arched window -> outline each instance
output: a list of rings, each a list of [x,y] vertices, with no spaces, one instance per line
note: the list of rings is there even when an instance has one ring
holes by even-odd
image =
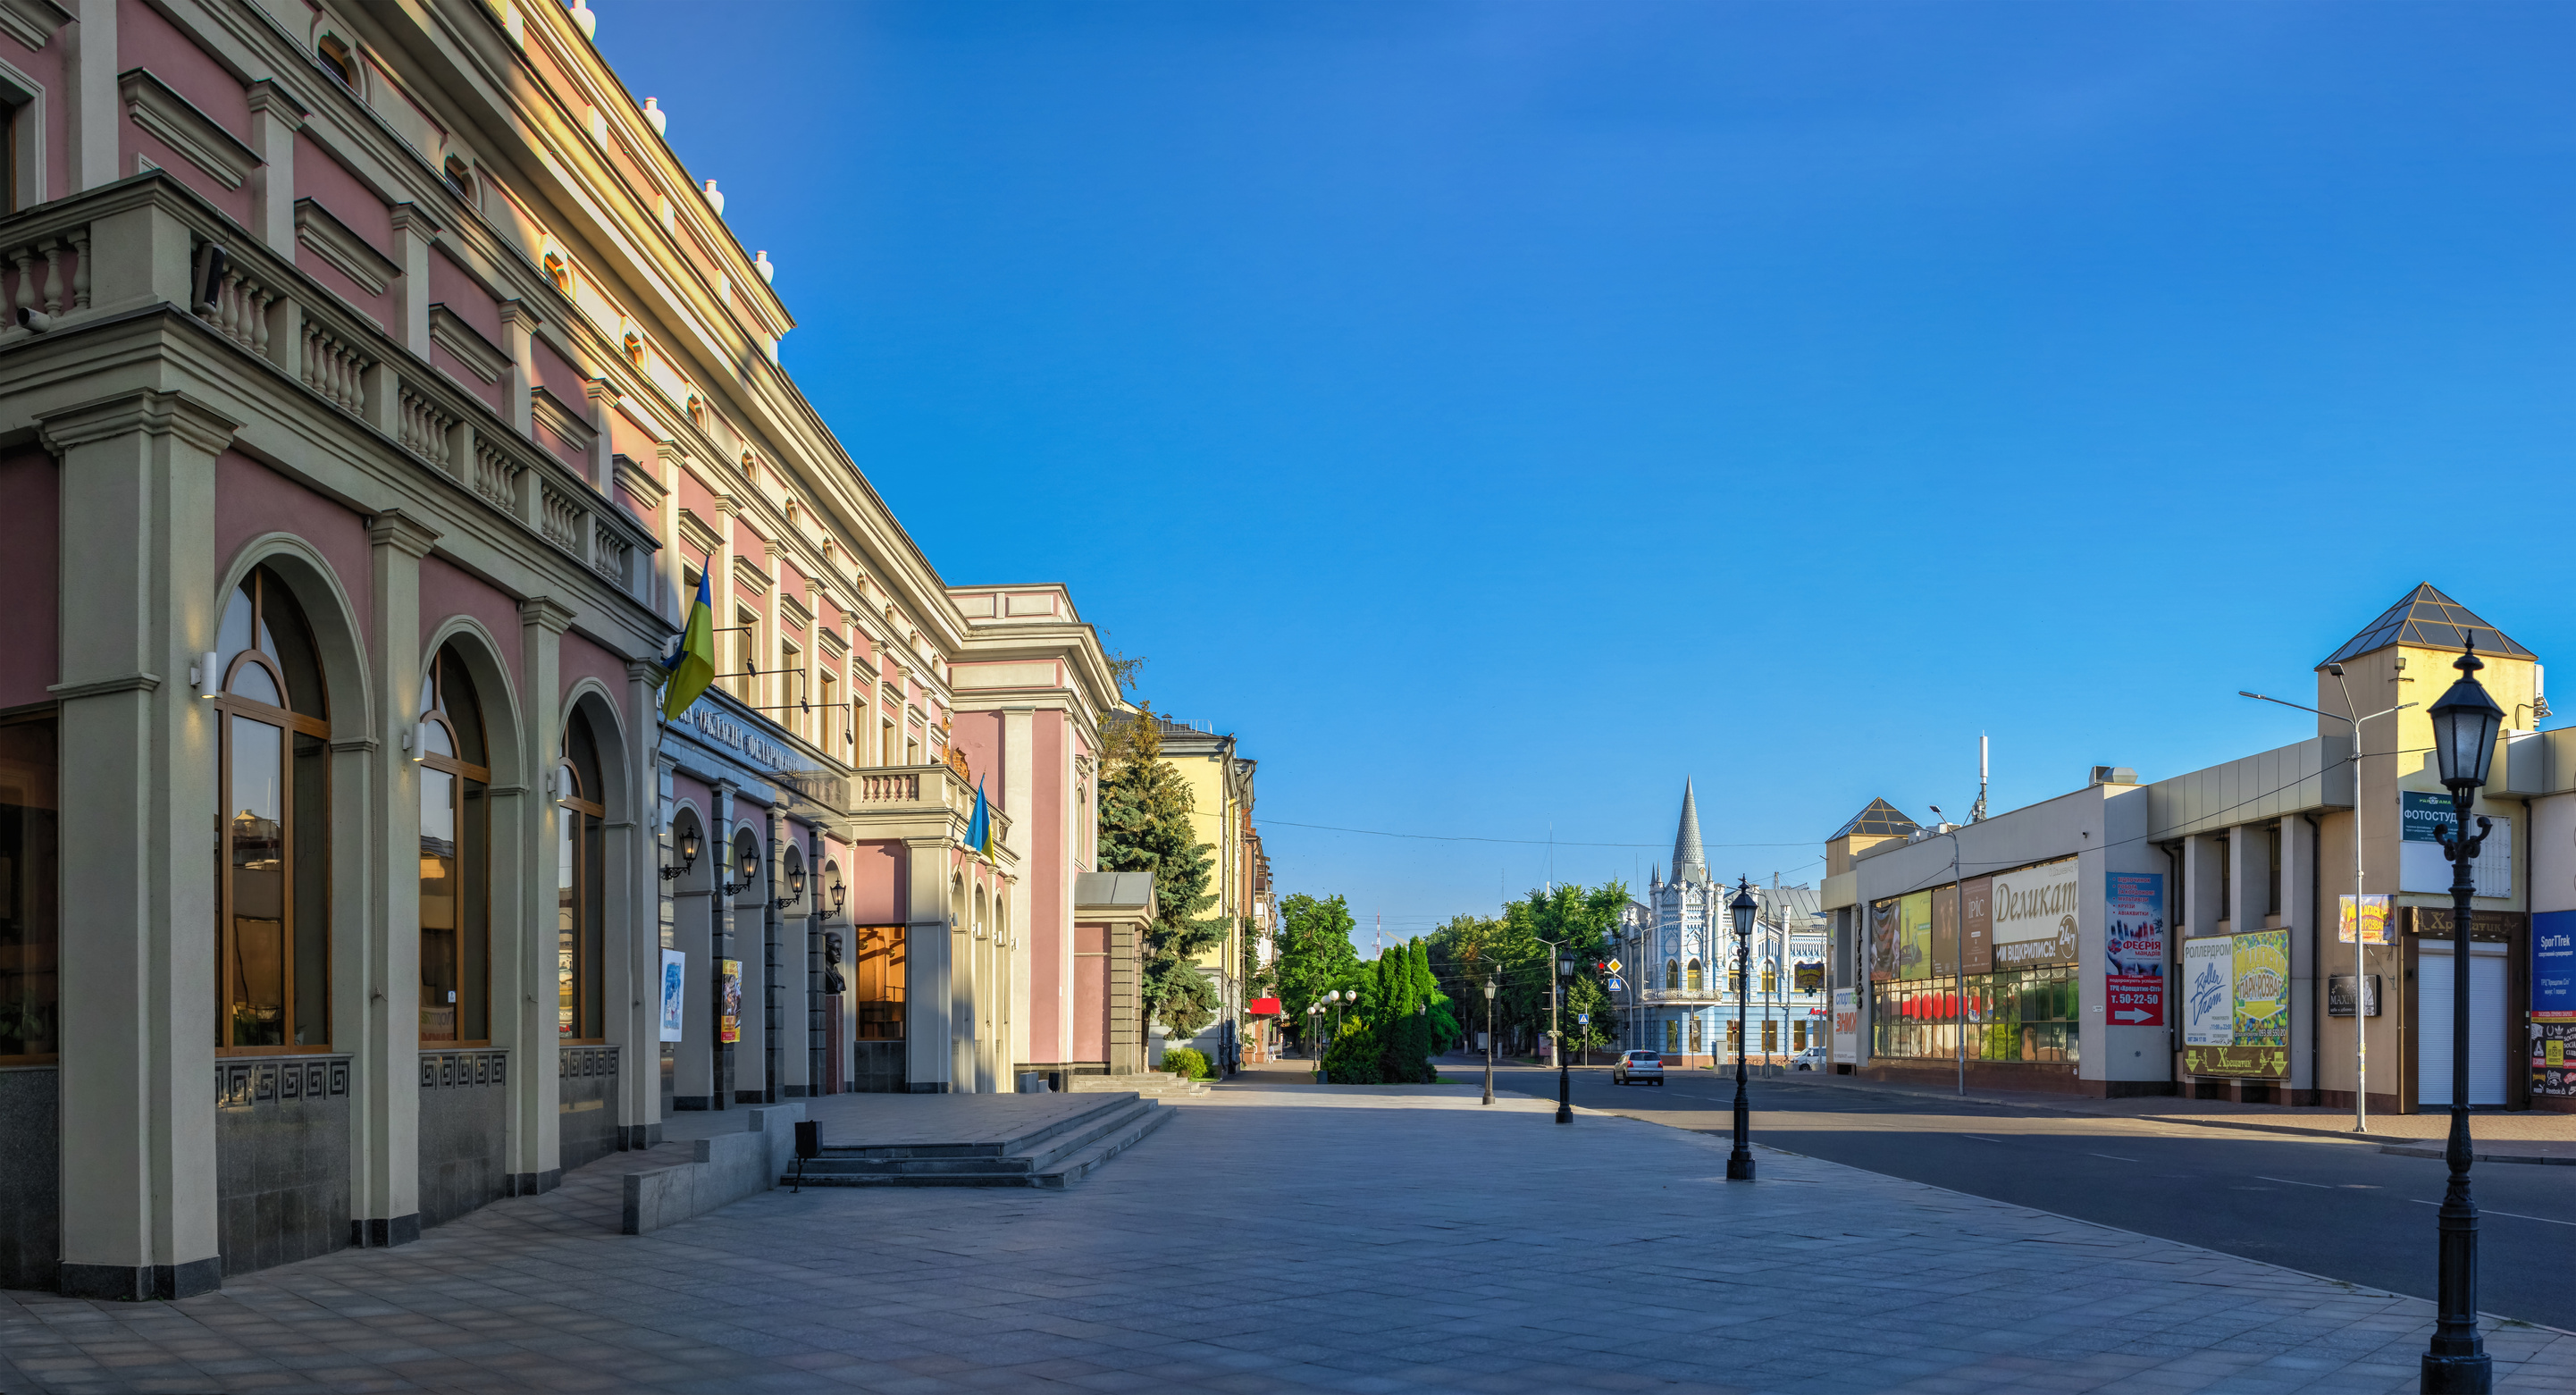
[[[218,725],[217,914],[217,1048],[281,1051],[327,1047],[330,1041],[328,940],[329,803],[327,699],[310,631],[289,592],[270,570],[255,568],[227,601],[216,642],[222,694],[215,701]]]
[[[1775,993],[1777,988],[1777,978],[1776,967],[1766,963],[1761,972],[1761,991],[1766,994]]]
[[[337,36],[325,34],[317,42],[317,56],[325,70],[353,93],[359,91],[359,71],[356,56],[348,44]]]
[[[558,1039],[569,1042],[605,1041],[604,966],[604,786],[598,749],[587,715],[577,708],[567,723],[557,775],[558,995]]]
[[[479,207],[476,182],[470,166],[462,157],[451,156],[444,163],[443,172],[445,181],[454,193],[470,207]]]
[[[423,1043],[487,1042],[490,1038],[489,773],[485,728],[472,682],[452,644],[435,654],[422,682],[416,756],[420,767],[420,1036]]]
[[[546,275],[558,291],[569,298],[573,292],[572,278],[568,263],[560,253],[550,251],[545,255],[543,265]]]
[[[1668,959],[1665,978],[1665,986],[1667,990],[1678,991],[1681,987],[1680,969],[1678,960]]]
[[[645,350],[643,342],[638,334],[630,332],[624,336],[623,350],[630,363],[639,368],[645,365]]]
[[[1703,993],[1703,971],[1701,961],[1694,957],[1687,965],[1687,990],[1693,994]]]

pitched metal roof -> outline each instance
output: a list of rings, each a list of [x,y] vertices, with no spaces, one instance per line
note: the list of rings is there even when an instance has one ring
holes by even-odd
[[[2463,651],[2474,641],[2476,649],[2488,655],[2533,660],[2536,656],[2428,583],[2420,585],[2316,666],[2320,667],[2400,644],[2439,650]]]
[[[1828,842],[1850,836],[1906,836],[1918,830],[1921,826],[1883,799],[1875,799],[1842,827],[1829,836]]]
[[[1686,778],[1685,798],[1677,831],[1672,863],[1672,879],[1676,881],[1707,881],[1709,875],[1695,805],[1695,793],[1692,782]]]

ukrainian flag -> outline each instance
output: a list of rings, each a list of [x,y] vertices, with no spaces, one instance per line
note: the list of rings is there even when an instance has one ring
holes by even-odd
[[[714,674],[710,590],[706,570],[702,568],[698,590],[689,611],[682,640],[675,652],[663,661],[669,671],[663,705],[664,720],[676,720],[711,685]]]
[[[968,850],[984,858],[989,864],[994,858],[994,838],[991,820],[982,780],[978,778],[975,805],[965,836],[965,845]]]

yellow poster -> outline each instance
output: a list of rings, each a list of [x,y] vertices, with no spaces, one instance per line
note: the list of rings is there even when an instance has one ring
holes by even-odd
[[[1900,979],[1930,978],[1932,971],[1931,960],[1932,894],[1926,890],[1902,897],[1902,930]]]
[[[2286,929],[2249,932],[2232,936],[2234,983],[2233,1046],[2285,1046],[2288,1040],[2290,980],[2289,933]]]
[[[2388,943],[2387,931],[2390,898],[2385,895],[2364,895],[2360,900],[2358,923],[2360,942],[2369,945],[2384,945]],[[2347,894],[2339,897],[2340,908],[2339,943],[2354,944],[2356,937],[2356,897]]]

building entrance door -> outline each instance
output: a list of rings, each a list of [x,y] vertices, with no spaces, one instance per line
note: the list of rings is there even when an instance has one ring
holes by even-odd
[[[2469,1105],[2504,1105],[2506,1090],[2506,946],[2473,943],[2470,960]],[[2419,1109],[2447,1108],[2452,1104],[2453,958],[2449,946],[2426,943],[2419,947],[2417,994],[2417,1098]]]

